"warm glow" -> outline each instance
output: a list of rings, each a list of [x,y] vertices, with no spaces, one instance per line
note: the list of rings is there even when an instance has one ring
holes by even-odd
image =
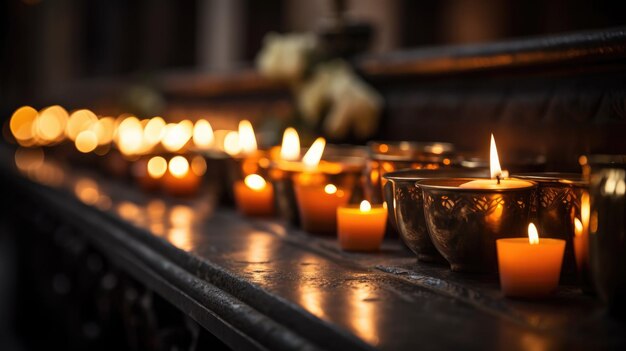
[[[58,140],[62,138],[68,121],[68,113],[63,107],[56,105],[44,109],[40,112],[35,124],[37,136],[46,141],[50,142]]]
[[[283,136],[281,148],[280,153],[281,159],[288,161],[297,161],[300,157],[300,143],[299,136],[296,130],[290,127],[285,130]]]
[[[182,156],[174,156],[169,162],[169,170],[172,175],[177,178],[183,178],[188,172],[189,168],[189,164],[186,158]]]
[[[331,195],[336,193],[337,191],[337,187],[333,184],[327,184],[324,189],[325,193]]]
[[[165,127],[165,134],[162,141],[162,144],[167,151],[174,152],[178,151],[183,148],[190,139],[191,140],[193,127],[189,128],[189,121],[183,121],[177,124],[167,124]]]
[[[304,156],[302,160],[304,164],[307,168],[312,168],[316,167],[319,163],[322,157],[325,147],[326,142],[324,138],[320,137],[315,140],[315,141]]]
[[[246,176],[244,180],[245,185],[251,189],[259,191],[266,187],[266,181],[260,176],[256,174],[251,174],[247,176]]]
[[[240,121],[238,130],[239,142],[240,151],[245,154],[249,154],[254,153],[257,149],[257,144],[255,134],[252,126],[250,122],[246,120]]]
[[[33,124],[38,116],[38,112],[33,108],[29,106],[23,106],[15,111],[12,116],[10,120],[10,128],[13,135],[19,143],[23,145],[34,137],[33,132]]]
[[[539,244],[539,237],[538,232],[536,226],[532,223],[530,223],[528,227],[528,232],[529,242],[532,246],[533,245]]]
[[[165,133],[165,129],[166,123],[163,118],[157,116],[150,119],[147,123],[143,129],[143,135],[144,143],[152,147],[158,144],[162,139]]]
[[[583,228],[584,228],[589,225],[590,213],[590,198],[588,193],[584,192],[582,195],[581,200],[581,223]]]
[[[149,176],[155,179],[161,178],[167,170],[168,165],[166,160],[160,156],[155,156],[150,159],[147,164],[147,169]]]
[[[581,221],[579,218],[575,218],[574,220],[575,234],[576,237],[581,236],[582,236],[583,232],[583,226]]]
[[[98,145],[98,140],[96,135],[93,131],[89,130],[85,130],[80,132],[77,136],[75,140],[75,145],[78,151],[83,153],[87,153],[93,151]]]
[[[240,151],[241,149],[239,143],[239,133],[235,131],[230,131],[225,135],[224,140],[223,148],[226,153],[232,156],[237,155]]]
[[[120,152],[126,155],[133,155],[138,153],[141,151],[143,140],[143,133],[141,123],[136,117],[128,117],[123,120],[118,127],[117,138],[117,144],[120,150]]]
[[[364,200],[360,203],[360,207],[359,207],[361,212],[369,212],[371,209],[371,205],[368,200]]]
[[[92,125],[98,121],[97,116],[91,111],[86,109],[82,109],[76,111],[71,114],[68,120],[65,131],[67,136],[72,140],[75,140],[79,133],[82,131],[89,129]]]
[[[193,141],[195,146],[200,149],[206,150],[212,147],[214,142],[214,135],[213,130],[210,124],[207,120],[201,119],[196,122],[196,123],[193,129]]]
[[[92,125],[91,130],[96,134],[97,140],[98,145],[106,145],[112,142],[114,136],[115,130],[115,119],[112,117],[106,117],[99,119],[96,123]]]
[[[196,156],[192,159],[191,164],[191,168],[193,173],[199,176],[201,176],[205,174],[207,167],[206,162],[202,156]]]
[[[491,178],[494,179],[501,176],[502,172],[499,160],[494,136],[491,134],[490,158],[490,170]]]

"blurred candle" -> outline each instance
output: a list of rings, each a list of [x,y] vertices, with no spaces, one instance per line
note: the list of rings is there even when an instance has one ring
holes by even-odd
[[[242,214],[249,216],[267,217],[274,215],[274,194],[272,185],[267,183],[262,177],[256,174],[250,174],[242,181],[237,181],[234,185],[234,190],[235,200],[237,207]]]
[[[534,224],[530,223],[528,229],[528,238],[518,238],[500,239],[496,241],[500,280],[502,291],[507,296],[533,298],[546,296],[553,292],[558,285],[565,246],[565,241],[560,239],[539,239],[538,233]]]
[[[197,193],[201,182],[201,176],[194,173],[189,164],[188,160],[182,156],[175,156],[168,162],[168,170],[163,177],[163,189],[169,194],[175,196],[189,196]]]
[[[386,229],[387,211],[382,205],[376,205],[373,208],[368,201],[364,200],[360,205],[353,205],[339,206],[337,209],[337,229],[340,246],[343,250],[356,251],[375,251],[379,249]]]

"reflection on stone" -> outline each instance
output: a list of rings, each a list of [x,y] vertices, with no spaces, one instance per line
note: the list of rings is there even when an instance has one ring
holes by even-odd
[[[352,306],[350,310],[350,322],[356,334],[364,340],[373,345],[377,345],[379,341],[378,329],[376,323],[377,317],[376,304],[376,300],[371,287],[367,282],[358,282],[351,289],[352,293],[350,298],[350,302]]]

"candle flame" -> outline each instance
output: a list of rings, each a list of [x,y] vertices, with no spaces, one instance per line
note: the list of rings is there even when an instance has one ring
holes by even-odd
[[[574,233],[576,237],[582,236],[583,232],[583,225],[580,219],[579,218],[575,218],[574,221],[575,233]]]
[[[245,154],[249,154],[254,153],[257,149],[257,144],[255,134],[251,123],[247,120],[240,121],[238,129],[239,133],[239,143],[240,151]]]
[[[183,121],[177,124],[167,124],[165,127],[165,132],[163,138],[161,142],[163,146],[167,151],[174,152],[178,151],[183,148],[192,137],[192,132],[193,126],[189,126],[190,122]]]
[[[502,175],[502,170],[500,164],[496,145],[494,136],[495,135],[491,134],[490,157],[490,174],[492,179],[496,179]]]
[[[325,147],[326,142],[324,138],[320,137],[315,140],[315,141],[304,156],[302,160],[304,164],[307,168],[312,168],[316,167],[319,163],[322,157]]]
[[[327,184],[324,189],[325,193],[331,195],[336,193],[337,191],[337,187],[333,184]]]
[[[538,232],[536,226],[532,223],[530,223],[528,227],[528,232],[529,242],[532,246],[533,245],[539,244],[539,237]]]
[[[143,134],[144,144],[151,148],[161,142],[164,137],[166,130],[166,124],[165,120],[161,117],[156,116],[150,119],[146,124],[143,130]]]
[[[196,123],[193,129],[193,139],[194,145],[200,149],[204,150],[208,150],[212,146],[214,142],[214,133],[212,128],[210,124],[207,120],[201,119],[196,122]]]
[[[150,159],[147,164],[147,169],[149,176],[155,179],[159,179],[164,175],[167,170],[168,166],[167,161],[163,157],[159,156],[155,156]]]
[[[189,163],[185,157],[181,156],[174,156],[170,161],[168,167],[170,172],[174,177],[178,178],[182,178],[188,173],[189,167]]]
[[[297,161],[300,157],[300,143],[299,136],[297,132],[294,128],[288,127],[284,132],[281,147],[280,153],[281,159],[288,161]]]
[[[263,189],[266,185],[266,182],[264,178],[259,175],[255,174],[251,174],[247,176],[246,176],[244,180],[245,185],[251,189],[254,190],[258,191]]]
[[[239,133],[235,131],[230,131],[224,136],[223,147],[224,151],[228,154],[232,156],[237,155],[240,151],[241,150],[239,142]]]
[[[77,135],[75,139],[75,145],[78,151],[82,153],[88,153],[96,149],[98,145],[97,135],[93,131],[89,130],[84,130]]]
[[[360,204],[360,208],[359,206],[361,212],[369,212],[371,209],[371,205],[367,200],[363,200]]]

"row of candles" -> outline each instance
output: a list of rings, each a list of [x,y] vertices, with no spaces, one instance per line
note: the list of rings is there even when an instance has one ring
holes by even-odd
[[[141,120],[133,116],[99,118],[89,110],[78,110],[69,114],[61,106],[52,106],[39,111],[27,106],[16,110],[10,121],[10,129],[17,142],[22,146],[55,145],[69,139],[81,153],[104,154],[113,144],[121,154],[132,160],[135,178],[144,189],[163,189],[171,195],[194,195],[199,191],[202,177],[208,168],[205,158],[216,152],[230,156],[243,171],[241,177],[230,184],[238,210],[245,216],[274,216],[276,211],[273,181],[286,178],[291,181],[303,230],[314,233],[336,233],[343,250],[360,251],[375,251],[379,249],[385,233],[387,218],[386,203],[374,204],[362,199],[355,204],[350,203],[352,188],[330,182],[332,177],[351,171],[349,162],[323,160],[326,143],[323,138],[316,139],[303,156],[297,131],[292,128],[285,129],[282,145],[266,153],[258,149],[255,133],[249,121],[240,121],[238,131],[213,131],[209,122],[202,119],[193,123],[187,120],[176,123],[167,123],[160,117]],[[548,295],[558,284],[566,241],[558,239],[540,239],[532,222],[528,229],[529,239],[510,238],[496,240],[497,257],[502,288],[506,295],[531,297]],[[491,141],[491,179],[473,179],[459,184],[457,188],[493,192],[511,189],[536,187],[532,181],[508,178],[506,171],[501,170],[494,137]],[[577,219],[577,234],[585,225]],[[271,172],[264,174],[260,170],[269,168]],[[578,243],[576,250],[582,250],[582,243]]]

